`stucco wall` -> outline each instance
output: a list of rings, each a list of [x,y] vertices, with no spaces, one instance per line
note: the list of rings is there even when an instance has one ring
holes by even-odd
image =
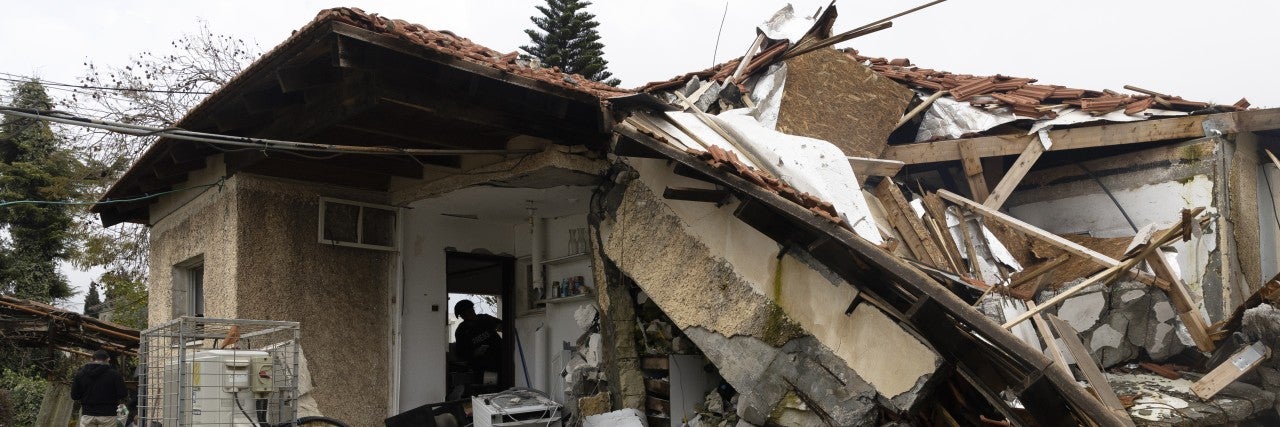
[[[239,177],[232,177],[220,187],[210,187],[196,194],[185,192],[162,198],[152,208],[152,225],[150,233],[148,324],[154,327],[172,319],[174,278],[173,270],[176,265],[197,256],[204,256],[205,316],[210,317],[234,317],[237,309],[235,294],[237,259],[237,205]],[[193,173],[187,182],[177,186],[196,185],[218,181],[220,161],[213,159],[210,168]]]
[[[375,194],[240,174],[236,207],[240,221],[236,234],[238,263],[235,276],[238,283],[237,318],[297,321],[301,323],[302,341],[315,385],[314,394],[321,411],[355,426],[381,425],[387,414],[389,345],[388,330],[389,283],[394,265],[392,252],[321,244],[317,240],[319,197],[323,196],[376,203],[383,201]]]

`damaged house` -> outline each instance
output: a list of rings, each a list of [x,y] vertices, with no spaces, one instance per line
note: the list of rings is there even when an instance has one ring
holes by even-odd
[[[1273,416],[1280,366],[1266,356],[1277,343],[1271,302],[1280,264],[1273,186],[1280,110],[1202,103],[1135,87],[1132,94],[1068,88],[1015,77],[953,74],[831,46],[889,26],[888,21],[834,35],[835,7],[811,18],[784,9],[766,23],[744,58],[631,90],[610,87],[483,47],[456,35],[347,8],[326,10],[194,109],[142,157],[103,199],[109,201],[189,188],[138,202],[95,205],[104,225],[136,222],[151,227],[150,325],[185,316],[298,321],[309,375],[299,407],[361,425],[382,425],[385,418],[458,397],[457,390],[522,386],[544,391],[578,422],[602,426],[628,419],[650,425],[1023,425],[1220,424]],[[483,295],[502,322],[504,366],[485,384],[468,384],[449,349],[453,301]],[[238,147],[194,138],[195,133],[242,136]]]

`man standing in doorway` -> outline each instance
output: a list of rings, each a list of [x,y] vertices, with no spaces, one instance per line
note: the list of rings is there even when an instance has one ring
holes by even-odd
[[[127,390],[122,375],[109,364],[110,357],[108,353],[102,350],[93,352],[92,361],[81,368],[74,377],[71,390],[72,399],[81,402],[82,412],[79,427],[114,427],[117,423],[116,415],[117,407],[127,396]]]
[[[456,303],[454,307],[454,314],[464,320],[458,326],[455,332],[455,351],[459,358],[467,362],[472,371],[472,384],[482,384],[484,372],[489,371],[498,371],[501,365],[501,337],[498,333],[502,326],[501,320],[487,314],[476,314],[473,301],[463,300]]]

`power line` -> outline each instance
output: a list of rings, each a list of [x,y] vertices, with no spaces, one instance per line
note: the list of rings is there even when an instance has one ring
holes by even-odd
[[[217,186],[221,187],[227,178],[223,177],[212,183],[175,189],[156,193],[149,193],[136,197],[117,199],[107,199],[96,201],[53,201],[31,200],[21,200],[5,202],[0,202],[0,208],[15,205],[25,204],[48,205],[97,205],[114,204],[134,202],[153,198],[168,194],[189,190],[207,188]]]
[[[45,80],[36,77],[4,72],[0,72],[0,75],[10,76],[7,78],[0,77],[0,80],[18,83],[25,83],[35,81],[43,85],[66,87],[81,89],[87,89],[108,90],[126,92],[138,92],[157,93],[180,94],[203,95],[213,94],[212,92],[194,91],[185,91],[158,89],[149,89],[127,88],[70,84]]]
[[[408,156],[417,160],[415,156],[447,156],[473,154],[531,154],[542,150],[536,149],[422,149],[374,146],[359,146],[332,144],[323,144],[228,135],[191,131],[176,127],[165,128],[114,122],[76,116],[62,111],[49,111],[0,106],[0,114],[10,115],[59,123],[100,129],[135,136],[160,136],[166,138],[264,150],[316,152],[367,155],[399,155]]]

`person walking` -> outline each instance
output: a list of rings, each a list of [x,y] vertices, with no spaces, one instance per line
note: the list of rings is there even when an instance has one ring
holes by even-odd
[[[82,409],[79,427],[114,427],[117,423],[117,407],[127,396],[127,391],[122,375],[109,364],[110,355],[101,349],[93,353],[92,361],[81,368],[74,376],[71,391],[72,399],[80,402]]]

